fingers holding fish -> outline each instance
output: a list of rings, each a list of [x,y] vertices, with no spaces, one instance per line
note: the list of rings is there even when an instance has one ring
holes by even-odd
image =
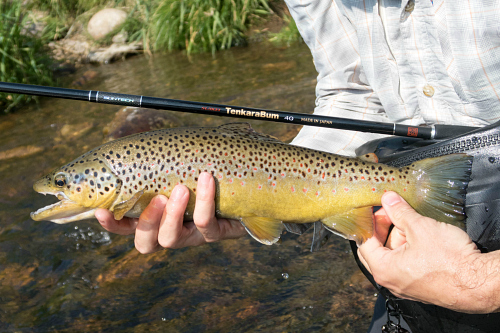
[[[195,208],[193,216],[194,221],[197,228],[207,243],[208,242],[214,242],[220,240],[221,234],[221,230],[215,214],[215,182],[211,174],[204,172],[200,174],[198,183]]]
[[[104,229],[112,233],[123,235],[128,235],[134,233],[138,222],[138,218],[130,218],[126,217],[120,220],[115,220],[113,214],[109,210],[105,209],[97,209],[95,212],[95,216],[96,218]]]
[[[158,242],[162,247],[174,249],[189,246],[197,246],[203,244],[204,242],[203,238],[192,223],[184,223],[184,214],[186,210],[189,199],[189,191],[187,187],[182,185],[177,185],[174,188],[168,201],[162,218],[160,224],[158,238]]]
[[[152,199],[151,203],[149,204],[140,216],[136,229],[135,240],[135,246],[138,251],[143,254],[152,253],[161,249],[158,242],[158,238],[160,222],[165,211],[165,208],[167,204],[167,197],[159,195]]]

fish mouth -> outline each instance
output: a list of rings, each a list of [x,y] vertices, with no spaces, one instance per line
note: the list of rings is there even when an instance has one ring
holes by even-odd
[[[84,219],[93,218],[96,208],[88,207],[84,207],[77,203],[70,200],[63,192],[49,193],[39,192],[43,195],[50,194],[56,196],[60,201],[42,208],[30,214],[31,218],[36,221],[40,221],[45,220],[60,224],[63,224]]]

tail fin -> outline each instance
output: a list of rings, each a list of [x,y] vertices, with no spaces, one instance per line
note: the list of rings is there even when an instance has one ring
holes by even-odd
[[[405,198],[408,202],[416,211],[425,216],[433,218],[439,221],[448,223],[464,228],[465,212],[464,210],[466,189],[470,178],[472,162],[473,158],[464,154],[452,154],[439,157],[430,158],[416,162],[412,165],[412,169],[422,173],[415,190],[416,193]]]

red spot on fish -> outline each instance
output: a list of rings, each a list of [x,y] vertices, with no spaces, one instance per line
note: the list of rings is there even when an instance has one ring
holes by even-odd
[[[237,176],[240,178],[243,176],[240,174]]]
[[[308,172],[311,172],[311,170],[312,169],[308,168]]]
[[[319,192],[318,191],[314,194],[317,196],[319,196]]]
[[[180,181],[179,183],[178,181],[176,185],[180,185]]]
[[[394,181],[396,179],[393,177],[392,176],[391,181]]]
[[[365,180],[365,177],[363,176],[362,175],[360,179],[362,180]]]
[[[166,187],[164,185],[163,189],[166,190]]]
[[[197,153],[200,151],[197,149],[194,151]]]
[[[384,193],[387,192],[386,188],[385,190],[384,188]]]
[[[273,177],[269,176],[268,179],[271,179]]]
[[[259,170],[258,169],[254,167],[253,170],[255,171]]]
[[[142,174],[138,173],[138,177],[141,177],[141,175]]]
[[[242,168],[242,165],[237,165],[237,168]]]
[[[276,183],[274,182],[273,181],[272,186],[276,186]]]
[[[231,179],[228,180],[230,184],[231,183],[233,182],[233,181],[232,177]]]
[[[305,193],[307,193],[308,189],[304,188],[303,191]]]
[[[242,155],[242,158],[245,158],[245,155]]]
[[[296,159],[294,157],[293,160],[294,164],[296,161]]]
[[[276,159],[276,156],[273,155],[273,159]]]
[[[300,167],[303,167],[303,165],[304,164],[300,163]]]
[[[233,160],[236,160],[236,158],[237,157],[233,156]]]
[[[232,195],[236,194],[234,193],[236,192],[232,192]]]
[[[336,189],[334,189],[333,188],[332,193],[336,193]]]
[[[322,174],[322,179],[325,179],[325,173]]]
[[[281,173],[281,176],[284,177],[285,177],[285,173]]]
[[[348,171],[349,170],[345,169],[345,173],[348,173]]]
[[[404,189],[405,193],[407,190],[405,187]]]
[[[181,163],[182,167],[184,164],[182,161]]]
[[[349,191],[349,188],[344,188],[344,191],[347,191],[345,192]]]
[[[295,189],[292,185],[291,190],[293,192],[295,192]]]
[[[197,172],[193,169],[193,170],[190,171],[193,173]]]
[[[166,170],[167,175],[169,172],[169,170]]]
[[[210,166],[213,164],[211,163],[206,164],[209,166]]]
[[[246,184],[242,181],[240,184],[241,184],[242,186]]]
[[[224,155],[227,156],[228,156],[228,155],[227,151]]]
[[[372,188],[373,193],[375,191],[377,190],[374,188]]]
[[[320,159],[320,162],[323,163],[325,161],[322,159]]]
[[[223,177],[223,175],[219,174],[218,177],[220,179],[224,178]]]
[[[263,188],[262,187],[261,185],[258,185],[258,188],[259,190]]]
[[[153,182],[156,183],[156,179],[153,179]]]

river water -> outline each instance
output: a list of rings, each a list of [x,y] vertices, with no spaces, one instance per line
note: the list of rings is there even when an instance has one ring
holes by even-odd
[[[56,201],[32,191],[32,183],[41,176],[104,142],[103,131],[121,107],[74,101],[42,98],[37,105],[30,105],[15,113],[0,117],[0,272],[0,332],[72,332],[76,331],[107,332],[364,332],[371,321],[375,290],[361,274],[354,261],[347,241],[335,236],[318,252],[310,253],[311,232],[301,236],[285,234],[281,245],[265,246],[248,237],[192,248],[162,251],[143,256],[134,249],[133,236],[119,236],[104,231],[95,219],[62,225],[32,221],[28,213]],[[138,56],[104,66],[88,66],[63,79],[67,87],[107,91],[307,113],[311,113],[314,105],[315,71],[309,51],[304,44],[282,49],[259,43],[245,48],[237,48],[211,55],[194,55],[189,58],[181,53],[157,54],[150,58]],[[300,128],[294,125],[251,120],[254,129],[290,142]],[[229,118],[168,112],[182,126],[216,125],[237,121]],[[94,79],[76,86],[70,84],[89,70],[94,71]]]

